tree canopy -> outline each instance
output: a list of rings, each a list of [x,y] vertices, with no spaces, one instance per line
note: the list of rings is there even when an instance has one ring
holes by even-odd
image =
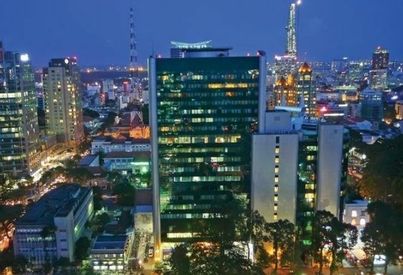
[[[360,194],[372,200],[378,200],[399,205],[403,208],[403,134],[395,139],[391,140],[386,140],[382,143],[378,143],[371,146],[367,147],[366,151],[368,158],[368,163],[365,169],[363,178],[359,183]]]

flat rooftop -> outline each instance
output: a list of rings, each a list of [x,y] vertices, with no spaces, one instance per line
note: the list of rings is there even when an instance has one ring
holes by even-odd
[[[23,217],[19,221],[18,219],[17,225],[53,225],[53,220],[55,216],[61,217],[65,216],[73,210],[75,205],[85,198],[90,191],[90,188],[82,187],[77,184],[65,184],[43,195],[41,199],[34,203],[27,211]]]
[[[96,240],[92,249],[93,250],[105,250],[110,249],[115,250],[119,249],[124,250],[128,236],[124,235],[100,235],[102,236],[98,236]]]

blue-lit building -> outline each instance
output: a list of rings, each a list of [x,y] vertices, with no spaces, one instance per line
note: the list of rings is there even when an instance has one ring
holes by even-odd
[[[359,98],[360,105],[361,109],[361,119],[368,120],[368,121],[378,123],[382,121],[383,117],[383,97],[382,92],[369,89],[366,89],[360,93]]]
[[[35,89],[34,76],[30,61],[29,55],[5,51],[0,41],[0,175],[5,175],[17,177],[25,176],[33,173],[37,166],[38,162],[37,156],[39,140],[39,130],[37,112],[37,102]]]
[[[91,189],[77,184],[67,184],[50,191],[28,209],[24,216],[17,221],[14,236],[14,254],[23,256],[35,267],[39,267],[46,263],[53,263],[60,258],[67,258],[70,262],[74,261],[75,242],[82,236],[85,230],[85,225],[93,214],[93,194]]]

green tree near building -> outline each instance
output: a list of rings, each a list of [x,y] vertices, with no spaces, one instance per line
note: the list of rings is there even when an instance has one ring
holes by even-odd
[[[133,206],[134,203],[135,189],[131,184],[123,182],[124,183],[119,183],[113,187],[113,192],[116,196],[117,194],[117,201],[119,205],[126,206]]]
[[[173,269],[174,274],[209,274],[213,275],[218,274],[263,274],[263,269],[267,264],[268,256],[263,248],[264,228],[265,221],[258,213],[248,214],[243,202],[237,199],[233,199],[228,202],[224,202],[219,208],[223,210],[219,219],[211,219],[200,224],[200,228],[204,228],[209,240],[206,242],[189,242],[177,247],[174,251],[170,261]],[[245,249],[248,245],[250,241],[254,242],[257,248],[261,254],[258,259],[257,264],[251,262],[249,258],[245,255]],[[239,246],[233,242],[238,241]],[[248,252],[254,253],[253,250]]]
[[[319,264],[319,274],[323,274],[323,266],[330,260],[330,270],[332,274],[337,270],[338,265],[343,259],[345,249],[351,248],[356,244],[357,238],[357,231],[355,227],[345,224],[341,222],[329,212],[321,210],[316,212],[313,219],[312,234],[312,244],[310,248],[311,255],[313,256],[315,261]]]
[[[274,272],[277,273],[279,263],[284,264],[293,262],[293,258],[295,245],[295,227],[290,221],[286,220],[279,220],[279,221],[271,223],[266,224],[265,228],[266,234],[267,232],[268,241],[272,244],[273,250]]]
[[[403,210],[403,135],[400,136],[392,140],[384,140],[383,143],[377,143],[364,149],[368,158],[368,163],[365,169],[363,178],[359,183],[359,190],[361,195],[374,201],[378,200],[398,205]]]
[[[87,237],[81,237],[76,241],[75,248],[75,259],[80,262],[88,257],[88,252],[91,242]]]
[[[386,263],[384,266],[384,273],[387,274],[388,265],[396,262],[403,250],[403,214],[400,209],[397,208],[383,202],[375,202],[368,205],[368,212],[370,216],[370,221],[364,229],[361,238],[364,244],[364,250],[371,264],[371,272],[373,272],[373,263],[375,255],[386,255]]]

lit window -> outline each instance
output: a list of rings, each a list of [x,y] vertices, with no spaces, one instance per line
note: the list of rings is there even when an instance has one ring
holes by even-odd
[[[363,218],[361,218],[360,221],[360,226],[361,226],[365,227],[366,223],[366,220]]]
[[[276,174],[279,173],[279,167],[275,167],[275,170],[274,171]]]
[[[280,149],[279,146],[276,146],[275,151],[276,154],[279,154],[280,153]]]
[[[354,217],[351,222],[351,223],[354,227],[356,224],[356,220]]]
[[[275,163],[279,163],[280,159],[277,155],[275,158]]]
[[[357,217],[357,211],[356,210],[352,210],[351,218],[352,217],[354,218]]]
[[[274,193],[275,191],[277,193],[279,189],[278,185],[275,185],[274,189]]]
[[[277,193],[274,197],[274,202],[278,202],[278,196]]]
[[[278,210],[278,206],[276,205],[274,205],[274,211],[277,211]]]
[[[276,184],[277,183],[279,182],[279,177],[277,175],[274,180]]]

